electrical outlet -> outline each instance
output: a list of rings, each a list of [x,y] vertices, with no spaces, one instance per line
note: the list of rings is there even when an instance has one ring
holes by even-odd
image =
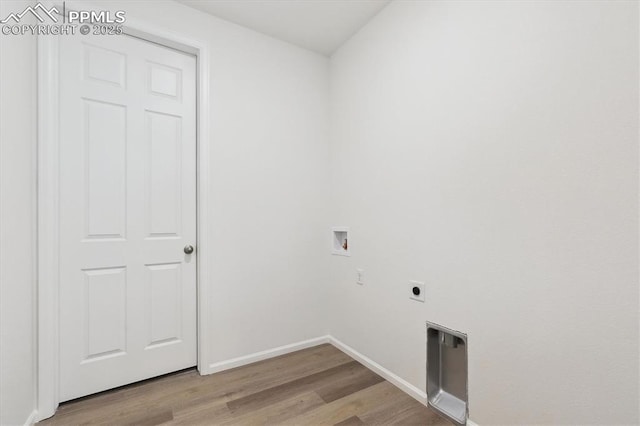
[[[409,281],[409,285],[408,287],[410,300],[411,299],[421,302],[425,302],[425,284],[421,282],[415,281]]]
[[[357,279],[356,283],[360,285],[364,285],[364,270],[362,269],[356,269]]]

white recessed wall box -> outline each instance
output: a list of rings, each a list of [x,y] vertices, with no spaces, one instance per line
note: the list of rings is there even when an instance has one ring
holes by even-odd
[[[332,227],[332,254],[346,256],[350,256],[350,250],[349,227]]]

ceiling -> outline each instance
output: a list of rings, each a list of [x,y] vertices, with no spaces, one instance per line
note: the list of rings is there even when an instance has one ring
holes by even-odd
[[[179,2],[204,12],[252,29],[268,35],[329,56],[392,0],[176,0]]]

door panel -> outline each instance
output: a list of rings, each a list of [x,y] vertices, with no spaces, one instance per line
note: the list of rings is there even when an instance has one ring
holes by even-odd
[[[126,353],[126,268],[122,267],[84,270],[85,277],[83,289],[84,293],[84,309],[82,321],[85,325],[84,329],[85,353],[82,363]]]
[[[126,36],[78,36],[60,36],[60,394],[63,401],[196,365],[196,256],[184,254],[183,246],[196,244],[196,184],[195,57]]]
[[[181,290],[181,263],[169,263],[156,265],[147,265],[148,281],[148,300],[149,304],[148,319],[149,328],[147,349],[151,349],[159,345],[177,343],[181,341],[181,321],[182,315]]]
[[[97,81],[111,84],[123,88],[125,87],[126,69],[126,55],[120,52],[110,50],[84,43],[84,68],[85,72],[84,79],[92,79]]]
[[[127,135],[126,122],[127,108],[123,105],[119,105],[84,99],[84,148],[85,156],[84,160],[86,177],[84,191],[86,215],[85,221],[86,229],[86,238],[125,238],[126,216],[126,143]]]
[[[149,228],[148,237],[156,237],[179,236],[181,220],[181,147],[182,121],[181,117],[153,111],[146,111],[149,158],[149,164],[148,173],[145,180],[147,185],[146,191],[149,196],[147,203],[147,221]]]
[[[181,99],[182,85],[182,73],[180,69],[148,61],[147,64],[149,76],[149,89],[150,93],[176,99]]]

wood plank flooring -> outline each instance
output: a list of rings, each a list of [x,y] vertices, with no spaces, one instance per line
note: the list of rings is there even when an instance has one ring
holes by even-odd
[[[452,425],[448,422],[333,346],[325,344],[212,375],[201,376],[194,370],[187,370],[134,384],[62,404],[55,416],[38,424],[43,425],[133,425],[148,426],[161,425],[336,425],[342,426],[365,425]]]

